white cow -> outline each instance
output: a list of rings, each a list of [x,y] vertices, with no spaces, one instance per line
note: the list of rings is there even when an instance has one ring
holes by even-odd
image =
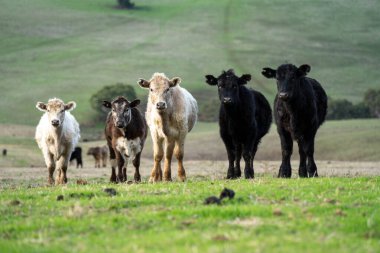
[[[163,145],[165,141],[164,181],[171,181],[171,162],[173,151],[178,161],[178,178],[183,182],[186,178],[186,174],[183,166],[184,144],[187,133],[191,131],[196,122],[198,109],[196,100],[187,90],[179,86],[181,79],[177,77],[169,79],[162,73],[155,73],[149,81],[142,79],[138,82],[141,87],[149,89],[149,95],[146,114],[146,119],[149,126],[153,141],[154,155],[154,166],[151,173],[150,182],[162,181],[162,172],[160,163],[164,155],[164,149]]]
[[[49,174],[48,179],[49,184],[53,184],[53,173],[57,167],[58,173],[56,176],[55,184],[65,184],[67,181],[66,173],[70,156],[76,145],[80,137],[79,125],[75,118],[71,115],[70,111],[76,107],[76,102],[70,102],[66,104],[61,100],[57,98],[49,99],[47,104],[40,102],[37,103],[36,108],[44,113],[37,126],[36,131],[35,138],[39,147],[42,151]]]

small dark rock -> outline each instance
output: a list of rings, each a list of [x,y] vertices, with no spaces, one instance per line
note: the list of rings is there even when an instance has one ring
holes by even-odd
[[[62,195],[58,195],[56,200],[59,201],[60,201],[64,200],[64,196]]]
[[[79,179],[75,182],[79,185],[87,185],[87,181],[83,179]]]
[[[221,201],[220,203],[220,199],[215,196],[211,196],[207,198],[206,198],[204,202],[205,205],[215,204],[220,205]]]
[[[110,196],[115,196],[117,193],[115,189],[111,188],[104,188],[106,189],[102,190]]]
[[[11,200],[9,204],[12,206],[16,206],[21,204],[22,203],[18,200],[12,200],[12,202]]]
[[[227,188],[224,188],[220,195],[220,200],[222,200],[224,198],[228,197],[230,199],[234,198],[235,194],[236,193],[232,190]]]

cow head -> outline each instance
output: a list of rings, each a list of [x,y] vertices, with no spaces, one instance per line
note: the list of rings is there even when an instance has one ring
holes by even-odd
[[[76,106],[76,103],[72,101],[66,104],[61,100],[57,98],[52,98],[54,99],[49,99],[48,103],[46,104],[42,102],[37,102],[36,107],[37,109],[46,113],[47,113],[49,121],[50,122],[52,126],[57,128],[62,125],[63,122],[65,117],[65,111],[69,111],[73,110]]]
[[[262,74],[268,78],[275,78],[277,81],[278,98],[284,101],[291,99],[299,88],[300,80],[306,76],[308,72],[310,72],[311,67],[306,64],[302,65],[298,68],[292,64],[284,64],[280,66],[276,70],[269,68],[263,68]]]
[[[227,71],[223,71],[221,75],[217,78],[212,75],[206,75],[206,83],[213,86],[218,85],[219,98],[221,102],[226,105],[233,105],[239,101],[239,96],[240,86],[245,84],[251,80],[251,74],[245,74],[240,77],[236,76],[233,70],[231,69]]]
[[[131,109],[135,107],[140,104],[140,100],[139,99],[133,100],[135,101],[129,102],[128,100],[121,96],[120,96],[116,98],[111,102],[107,101],[103,101],[103,106],[107,108],[111,109],[112,117],[114,124],[117,128],[124,128],[128,126],[132,119],[132,114]]]
[[[175,77],[169,80],[163,73],[155,73],[149,81],[143,79],[139,79],[138,84],[144,88],[149,89],[149,101],[156,110],[160,113],[165,112],[168,107],[171,107],[173,98],[172,88],[176,86],[181,83],[181,79],[179,77]]]

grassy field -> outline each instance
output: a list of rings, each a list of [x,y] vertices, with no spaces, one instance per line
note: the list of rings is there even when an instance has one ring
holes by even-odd
[[[95,179],[88,185],[70,184],[64,187],[45,187],[29,188],[27,183],[12,188],[2,185],[0,192],[0,247],[2,252],[244,252],[358,252],[375,253],[380,251],[380,178],[342,178],[296,179],[287,180],[265,177],[253,180],[240,180],[228,181],[214,180],[208,181],[193,179],[185,183],[135,184],[111,185],[101,184]],[[233,200],[224,199],[221,205],[204,205],[203,200],[211,195],[218,195],[224,187],[232,188],[236,194]],[[116,196],[109,196],[102,190],[109,186],[117,191]],[[59,195],[63,196],[63,201],[56,201]]]
[[[33,107],[38,100],[46,101],[50,97],[57,96],[66,100],[74,100],[78,102],[76,113],[81,123],[89,123],[94,113],[89,104],[89,97],[103,86],[119,82],[134,84],[139,77],[149,78],[156,71],[166,72],[170,76],[179,76],[183,78],[183,86],[193,91],[217,92],[206,86],[203,76],[208,73],[218,74],[222,69],[235,68],[237,73],[248,72],[253,74],[254,79],[250,85],[263,92],[272,100],[276,84],[260,75],[260,69],[265,66],[276,66],[287,61],[297,64],[308,63],[312,66],[311,76],[321,81],[330,96],[336,98],[346,98],[356,102],[360,101],[365,89],[379,87],[380,73],[377,68],[380,64],[380,19],[377,11],[380,7],[380,2],[368,0],[358,2],[353,0],[324,2],[308,0],[301,3],[297,1],[225,0],[218,1],[206,0],[166,0],[158,1],[136,0],[137,9],[130,11],[115,9],[116,0],[45,0],[23,1],[0,0],[0,69],[2,78],[0,84],[3,96],[0,102],[0,123],[35,125],[40,113]],[[137,88],[141,96],[145,92]]]

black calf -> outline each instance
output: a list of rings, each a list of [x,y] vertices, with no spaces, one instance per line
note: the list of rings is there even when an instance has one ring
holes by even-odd
[[[265,97],[260,93],[254,90],[249,89],[244,86],[247,82],[251,80],[251,75],[247,74],[237,77],[232,69],[227,71],[223,71],[221,75],[217,78],[211,75],[206,75],[206,82],[210,85],[218,85],[219,97],[221,103],[219,117],[220,134],[226,147],[228,156],[229,164],[227,175],[228,179],[241,177],[240,161],[242,156],[245,162],[245,168],[244,170],[245,178],[254,178],[253,161],[259,144],[261,139],[269,130],[272,119],[271,109],[269,104]]]
[[[320,125],[324,122],[327,110],[327,97],[325,91],[317,81],[306,76],[310,69],[310,65],[302,65],[298,68],[291,64],[285,64],[280,66],[276,70],[269,68],[264,68],[262,74],[268,78],[275,78],[277,82],[278,93],[275,98],[274,105],[274,112],[277,129],[281,139],[282,155],[282,163],[280,167],[278,177],[291,177],[291,167],[290,160],[293,149],[293,139],[298,142],[300,158],[299,173],[300,177],[318,177],[317,168],[314,159],[314,142],[316,133]]]

